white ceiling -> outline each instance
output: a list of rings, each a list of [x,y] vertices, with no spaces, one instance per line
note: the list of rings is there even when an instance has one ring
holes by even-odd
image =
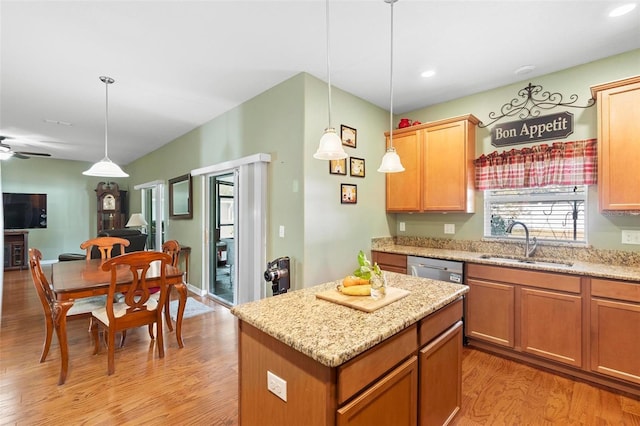
[[[109,158],[123,166],[302,71],[326,81],[326,34],[324,0],[255,1],[47,1],[1,0],[0,135],[15,137],[7,141],[15,150],[49,152],[55,158],[97,162],[104,154],[105,89],[98,76],[108,75],[117,81],[109,87]],[[640,48],[640,8],[616,19],[606,17],[612,8],[630,1],[565,1],[399,0],[394,7],[394,113],[402,113]],[[389,110],[389,58],[390,6],[382,0],[330,0],[331,84]],[[529,63],[537,68],[529,74],[517,76],[513,70]],[[419,76],[424,69],[436,69],[437,75],[427,80]]]

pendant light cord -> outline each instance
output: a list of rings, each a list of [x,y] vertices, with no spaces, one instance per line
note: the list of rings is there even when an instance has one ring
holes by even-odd
[[[326,41],[327,63],[327,71],[328,93],[328,128],[332,128],[331,111],[332,102],[331,91],[331,83],[330,60],[330,36],[329,13],[329,0],[326,0],[326,34],[327,36]]]
[[[116,81],[112,77],[102,76],[101,75],[100,80],[105,83],[105,101],[106,99],[105,106],[105,159],[108,159],[108,103],[108,86]]]
[[[105,158],[108,158],[108,92],[109,82],[108,78],[105,78],[104,83],[105,81],[105,97],[106,101],[105,108]]]
[[[390,120],[389,118],[390,126],[390,132],[389,136],[390,144],[390,148],[393,148],[393,92],[394,94],[393,85],[393,49],[394,45],[393,41],[394,39],[393,24],[393,7],[396,0],[390,0],[391,13],[390,36]]]

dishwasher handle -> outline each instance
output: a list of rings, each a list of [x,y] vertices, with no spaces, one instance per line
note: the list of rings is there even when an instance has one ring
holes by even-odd
[[[428,269],[435,270],[446,271],[449,269],[445,267],[443,267],[420,264],[410,264],[412,265],[408,265],[410,272],[409,270],[409,275],[414,276],[421,276],[418,272],[418,268]]]
[[[415,264],[410,266],[413,268],[423,268],[436,270],[447,271],[449,270],[449,268],[441,266],[432,265],[420,264]]]

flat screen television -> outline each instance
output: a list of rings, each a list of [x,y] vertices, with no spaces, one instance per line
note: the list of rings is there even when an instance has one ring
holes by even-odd
[[[14,193],[3,193],[4,230],[17,229],[47,228],[47,194]]]

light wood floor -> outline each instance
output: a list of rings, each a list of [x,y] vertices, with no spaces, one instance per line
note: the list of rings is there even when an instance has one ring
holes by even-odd
[[[235,319],[225,307],[208,300],[202,300],[214,308],[214,312],[184,320],[183,335],[186,347],[178,349],[174,333],[165,332],[166,357],[159,360],[145,327],[128,332],[125,348],[116,350],[116,373],[109,377],[106,373],[107,363],[105,350],[93,357],[91,340],[87,330],[88,320],[76,320],[69,323],[70,365],[66,384],[57,387],[59,368],[59,349],[55,336],[47,362],[40,364],[39,360],[44,331],[42,312],[28,271],[11,271],[4,274],[3,318],[0,333],[0,424],[37,425],[144,425],[237,425],[237,328]],[[454,421],[456,425],[640,425],[640,401],[624,397],[593,386],[577,382],[465,347],[463,362],[463,408]]]

